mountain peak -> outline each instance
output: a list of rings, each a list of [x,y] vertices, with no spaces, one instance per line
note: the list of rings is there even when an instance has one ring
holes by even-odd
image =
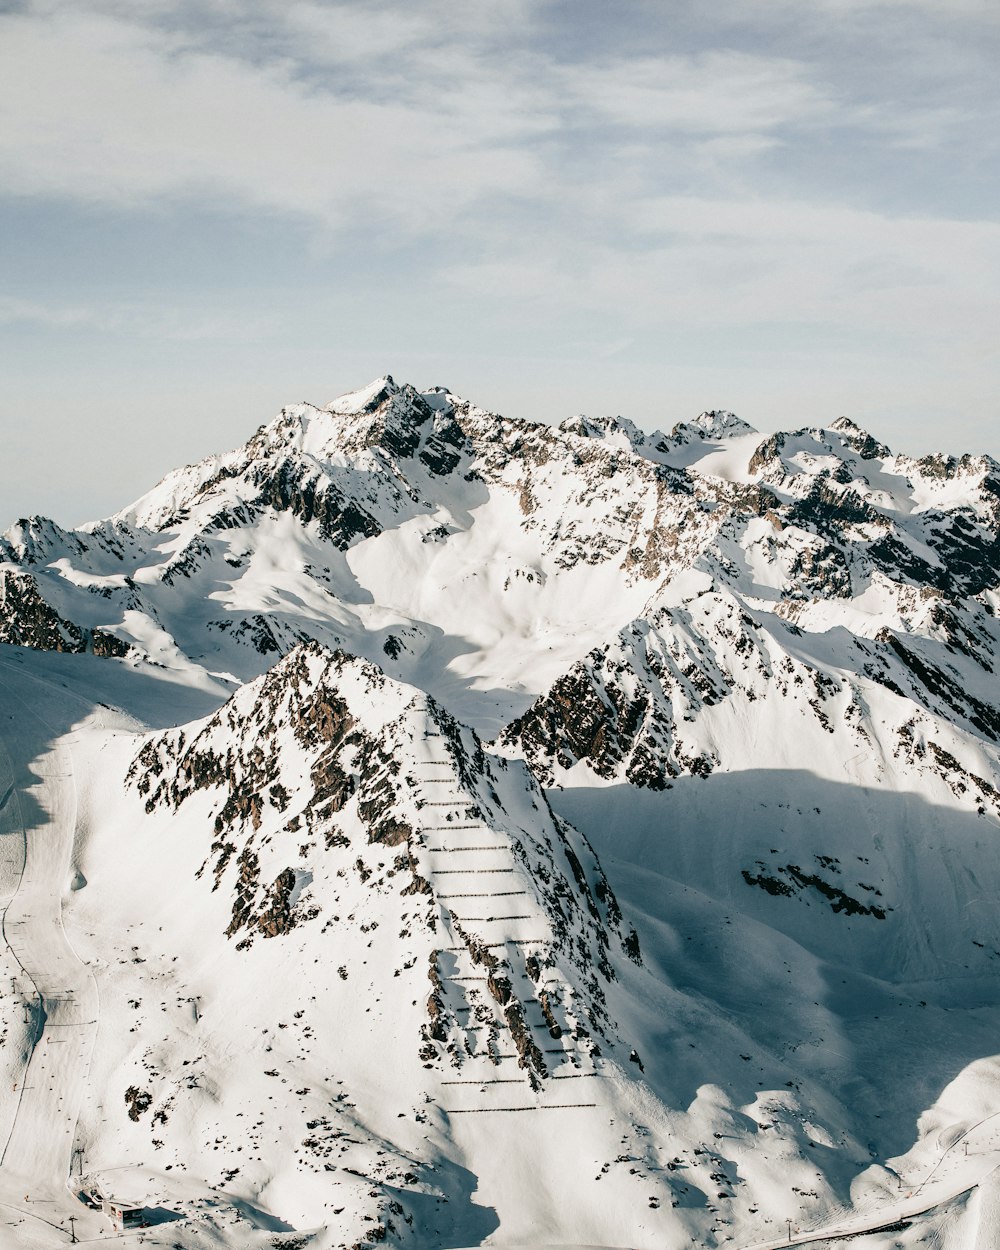
[[[852,420],[844,415],[834,420],[829,428],[843,436],[846,443],[850,446],[864,459],[883,459],[888,457],[892,454],[890,449],[871,435]]]
[[[685,425],[689,428],[701,431],[705,438],[726,438],[758,432],[754,427],[729,410],[708,410],[701,413]]]
[[[834,420],[830,425],[830,429],[842,432],[851,432],[858,433],[863,432],[860,426],[846,415],[842,415]]]
[[[607,415],[595,418],[580,414],[560,422],[558,428],[560,432],[622,445],[637,449],[645,442],[645,436],[632,421],[625,417]]]
[[[384,374],[360,389],[343,394],[327,405],[326,411],[339,414],[356,414],[373,412],[387,400],[399,393],[401,389],[390,374]]]

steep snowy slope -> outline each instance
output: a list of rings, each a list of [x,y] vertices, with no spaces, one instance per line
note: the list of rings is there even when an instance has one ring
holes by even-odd
[[[900,457],[848,421],[766,437],[722,411],[649,435],[622,418],[574,418],[554,428],[487,414],[440,388],[422,392],[385,378],[324,408],[289,408],[237,450],[180,470],[115,517],[71,533],[40,517],[17,523],[0,545],[0,728],[0,793],[10,968],[1,1106],[12,1162],[0,1162],[0,1199],[16,1210],[18,1245],[45,1245],[78,1209],[65,1174],[185,1216],[145,1235],[162,1246],[327,1245],[665,1246],[787,1244],[788,1227],[873,1231],[864,1245],[995,1245],[1000,1209],[989,1173],[1000,1161],[998,930],[1000,783],[999,465],[987,458]],[[35,1159],[28,1148],[48,1122],[57,1128]]]

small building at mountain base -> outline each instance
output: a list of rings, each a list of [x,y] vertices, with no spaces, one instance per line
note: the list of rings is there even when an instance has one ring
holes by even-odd
[[[121,1232],[131,1229],[139,1228],[145,1226],[143,1205],[102,1197],[101,1202],[101,1209],[110,1221],[114,1232]]]

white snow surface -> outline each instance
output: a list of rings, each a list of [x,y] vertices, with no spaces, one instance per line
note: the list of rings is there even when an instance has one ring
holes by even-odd
[[[441,387],[421,392],[385,376],[329,405],[289,407],[240,448],[178,470],[128,508],[74,532],[34,516],[0,538],[0,1001],[0,1246],[48,1247],[113,1234],[108,1218],[80,1200],[93,1192],[144,1208],[146,1227],[119,1240],[165,1247],[666,1248],[807,1244],[983,1250],[1000,1244],[1000,918],[999,465],[988,459],[896,455],[848,420],[766,437],[725,411],[646,435],[624,417],[572,418],[555,429],[486,413]]]

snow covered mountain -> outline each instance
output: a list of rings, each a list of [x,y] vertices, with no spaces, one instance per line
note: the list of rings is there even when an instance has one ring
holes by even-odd
[[[654,435],[619,417],[539,425],[482,411],[441,388],[420,392],[386,377],[327,406],[289,408],[237,450],[179,470],[115,516],[72,532],[34,516],[0,538],[0,792],[6,948],[0,1198],[16,1211],[16,1245],[56,1245],[71,1213],[95,1237],[104,1225],[74,1194],[124,1195],[153,1211],[149,1244],[464,1247],[770,1245],[864,1232],[868,1245],[997,1245],[1000,1090],[1000,849],[1000,465],[991,459],[899,456],[848,421],[769,436],[718,410]]]

